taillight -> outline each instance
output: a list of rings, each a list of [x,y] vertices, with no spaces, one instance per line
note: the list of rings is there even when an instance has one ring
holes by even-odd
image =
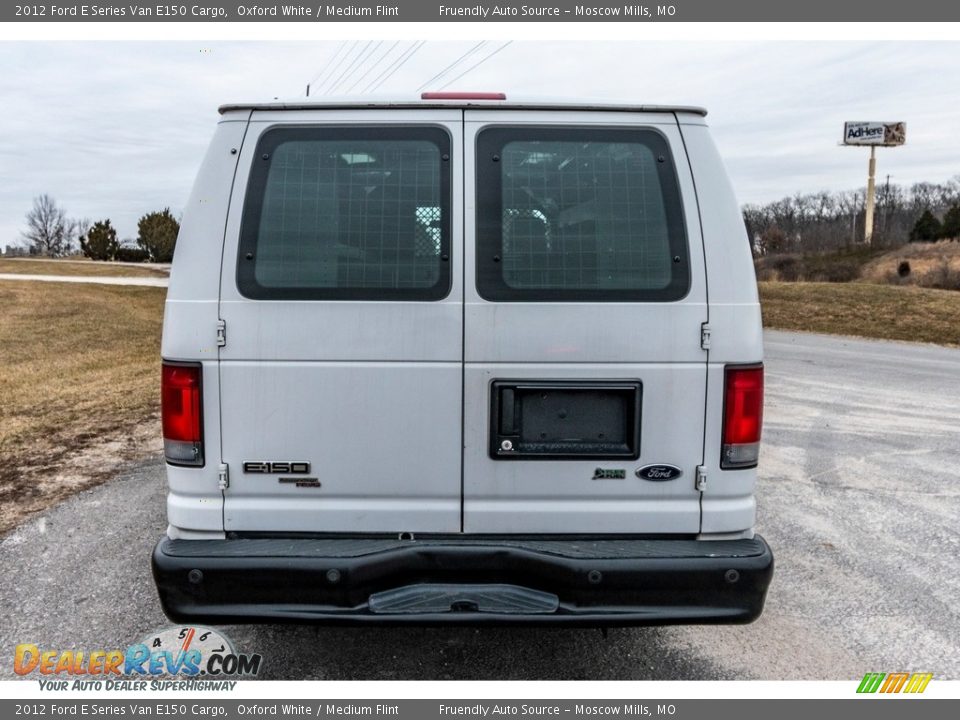
[[[161,398],[162,402],[162,423],[165,457],[168,462],[179,465],[202,466],[204,462],[202,429],[203,425],[202,404],[202,368],[200,364],[165,362],[162,366]]]
[[[764,381],[762,364],[748,366],[728,366],[725,370],[724,415],[721,468],[726,469],[748,468],[756,466],[758,459],[762,425]]]

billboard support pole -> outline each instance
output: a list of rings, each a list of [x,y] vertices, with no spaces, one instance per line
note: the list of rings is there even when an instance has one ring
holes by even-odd
[[[871,145],[870,151],[871,151],[868,169],[868,176],[865,215],[864,240],[866,245],[870,245],[872,241],[874,222],[875,188],[875,173],[876,167],[875,146]]]
[[[844,123],[844,135],[840,145],[851,146],[870,146],[870,156],[868,168],[868,177],[865,206],[864,244],[871,245],[874,233],[876,156],[876,146],[893,147],[904,145],[906,140],[906,123],[902,121],[896,122],[870,122],[858,121]],[[884,216],[884,226],[886,221]]]

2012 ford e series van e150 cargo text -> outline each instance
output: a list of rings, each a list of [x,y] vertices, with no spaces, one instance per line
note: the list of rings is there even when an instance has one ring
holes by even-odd
[[[338,623],[560,623],[603,626],[695,622],[748,622],[760,615],[774,566],[770,548],[753,530],[763,393],[760,309],[749,248],[738,205],[699,108],[512,101],[499,94],[427,94],[418,100],[274,103],[226,105],[183,217],[167,298],[162,345],[163,430],[169,488],[167,533],[154,550],[153,571],[164,609],[171,618],[226,622],[283,619]]]

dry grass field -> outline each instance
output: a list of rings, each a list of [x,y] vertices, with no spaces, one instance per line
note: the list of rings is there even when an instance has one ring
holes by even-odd
[[[893,340],[924,342],[960,347],[960,292],[864,283],[806,283],[760,282],[759,287],[765,327]]]
[[[68,259],[0,258],[0,273],[81,276],[142,277],[167,277],[167,271],[153,266],[142,266],[108,262],[96,262],[88,260]]]
[[[163,288],[0,281],[0,470],[0,532],[6,531],[24,516],[103,479],[122,461],[159,445],[159,345],[165,292]]]

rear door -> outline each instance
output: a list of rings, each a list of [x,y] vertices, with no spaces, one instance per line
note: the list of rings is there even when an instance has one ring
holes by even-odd
[[[701,346],[701,325],[707,321],[706,277],[694,190],[676,119],[672,114],[481,110],[465,112],[464,145],[477,151],[466,153],[466,240],[464,410],[464,531],[481,533],[698,533],[700,518],[696,473],[703,455],[707,354]]]
[[[222,267],[220,316],[225,322],[225,344],[220,349],[222,458],[230,476],[224,496],[224,523],[226,531],[357,532],[456,532],[461,530],[462,364],[462,113],[458,110],[366,110],[254,111],[242,149],[229,218]]]

